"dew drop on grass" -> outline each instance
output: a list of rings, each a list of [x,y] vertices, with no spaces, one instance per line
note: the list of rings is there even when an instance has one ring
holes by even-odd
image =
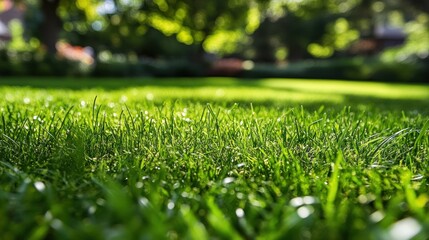
[[[314,208],[311,206],[302,206],[298,208],[297,211],[298,216],[302,218],[303,219],[307,218],[308,217],[314,212]]]
[[[88,213],[92,215],[93,214],[96,212],[97,207],[96,206],[92,206],[88,208]]]
[[[226,177],[228,178],[223,179],[223,184],[226,184],[224,185],[231,183],[235,181],[235,178],[231,177]]]
[[[147,176],[143,176],[142,178],[143,182],[145,180],[147,180],[151,177]]]
[[[387,166],[378,164],[373,164],[369,167],[372,168],[387,168]]]
[[[363,195],[363,194],[358,196],[358,199],[359,203],[363,204],[367,204],[375,200],[376,196],[370,193],[368,194]]]
[[[422,228],[421,224],[416,220],[412,218],[409,217],[401,220],[395,223],[390,227],[389,231],[390,239],[395,240],[411,239],[417,235],[420,232]]]
[[[83,99],[80,103],[81,107],[84,107],[82,108],[86,107],[87,104],[86,103]]]
[[[23,100],[24,104],[29,104],[31,101],[31,99],[27,97],[26,96]]]
[[[243,218],[245,214],[244,210],[241,208],[237,208],[235,212],[237,217],[239,218]]]
[[[63,226],[63,225],[62,221],[58,219],[54,219],[53,221],[52,219],[51,226],[51,227],[58,230],[59,229]]]
[[[145,207],[149,206],[149,200],[147,198],[143,197],[139,198],[139,201],[138,201],[140,205]]]
[[[299,207],[303,205],[311,205],[319,203],[319,199],[317,197],[311,196],[306,196],[302,197],[297,197],[290,200],[290,205],[294,207]]]
[[[147,93],[146,95],[146,99],[149,101],[153,101],[154,97],[153,93]]]
[[[44,183],[39,181],[37,182],[35,182],[34,185],[36,189],[40,192],[43,192],[44,191],[46,187]]]
[[[143,183],[139,181],[139,182],[136,183],[135,186],[138,190],[139,189],[143,187]]]
[[[302,197],[297,197],[290,200],[290,205],[294,207],[298,207],[303,205],[304,203],[304,201]]]
[[[319,201],[316,197],[310,196],[304,196],[303,198],[304,204],[310,205],[314,204],[319,203]]]
[[[377,223],[379,222],[383,219],[385,215],[380,211],[377,211],[375,212],[370,215],[370,219],[373,223]]]
[[[235,166],[238,168],[240,168],[245,166],[245,163],[240,163]]]
[[[414,178],[410,179],[413,181],[419,181],[423,179],[424,178],[422,174],[418,174],[412,177]]]
[[[98,198],[96,201],[97,205],[101,206],[105,205],[106,202],[107,201],[101,198]]]
[[[169,201],[168,205],[167,203],[167,208],[170,210],[174,209],[175,205],[175,203],[173,201]]]
[[[183,198],[189,198],[190,194],[186,192],[182,192],[181,195]]]
[[[53,216],[51,212],[49,211],[47,211],[44,216],[45,220],[50,221],[53,219]]]
[[[114,108],[116,105],[116,103],[114,102],[109,102],[108,105],[109,108]]]
[[[241,199],[239,200],[244,199],[245,195],[243,193],[239,192],[236,194],[237,199]]]

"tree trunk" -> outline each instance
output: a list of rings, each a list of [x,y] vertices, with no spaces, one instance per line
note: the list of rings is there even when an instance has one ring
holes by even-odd
[[[43,19],[42,23],[40,27],[40,38],[41,42],[46,48],[49,54],[56,54],[56,44],[59,38],[60,33],[62,28],[62,22],[60,18],[57,14],[57,11],[59,6],[60,0],[41,0],[41,10],[43,15]]]
[[[308,53],[306,48],[299,43],[290,42],[287,46],[288,50],[288,55],[287,60],[290,62],[295,62],[303,60],[307,58],[308,57]]]

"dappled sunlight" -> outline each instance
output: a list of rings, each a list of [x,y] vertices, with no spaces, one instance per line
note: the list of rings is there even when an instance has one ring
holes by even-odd
[[[314,239],[429,239],[429,34],[429,1],[333,0],[94,0],[0,0],[0,217],[0,239],[61,239],[65,237],[88,239]]]
[[[314,105],[358,106],[367,104],[382,108],[396,108],[400,110],[410,110],[425,111],[429,98],[429,86],[364,82],[353,82],[326,80],[278,79],[250,80],[240,80],[232,78],[200,78],[198,79],[134,79],[117,81],[113,79],[100,81],[95,79],[67,80],[59,81],[30,79],[13,79],[9,81],[5,80],[0,88],[0,92],[5,96],[4,101],[9,102],[21,102],[25,99],[31,99],[31,102],[43,102],[51,104],[69,99],[75,100],[77,105],[83,100],[90,104],[97,95],[97,101],[104,104],[112,102],[125,103],[151,102],[158,103],[169,101],[183,100],[197,102],[241,102],[267,104]]]
[[[109,91],[97,88],[93,89],[75,90],[45,90],[30,88],[22,88],[13,94],[6,94],[6,102],[21,102],[25,99],[30,99],[36,102],[46,102],[45,97],[55,95],[55,100],[60,101],[67,99],[73,99],[78,103],[83,98],[86,102],[90,102],[97,96],[99,103],[105,103],[111,101],[126,103],[133,103],[147,101],[162,102],[168,100],[187,100],[207,102],[219,102],[223,101],[230,102],[239,102],[260,103],[265,102],[298,104],[317,103],[322,103],[340,104],[345,98],[339,94],[320,94],[281,89],[266,89],[254,87],[221,88],[216,86],[210,87],[197,87],[193,88],[173,87],[162,87],[150,86],[146,87],[132,87],[124,89]],[[1,87],[0,92],[7,91],[16,90],[16,88],[6,87]]]
[[[305,103],[321,102],[340,103],[343,99],[342,95],[312,94],[298,91],[281,89],[265,89],[257,87],[245,87],[229,88],[209,87],[211,86],[203,87],[199,87],[186,89],[174,87],[157,87],[151,86],[149,87],[144,87],[132,88],[125,90],[125,94],[129,96],[133,99],[139,101],[140,96],[147,95],[144,93],[153,93],[155,98],[164,99],[189,99],[205,101],[240,101],[257,102],[272,101],[276,102]]]
[[[307,93],[308,94],[314,93],[323,94],[329,94],[350,95],[363,97],[367,96],[370,97],[386,99],[406,99],[425,100],[429,99],[429,86],[421,85],[394,84],[375,82],[356,82],[332,80],[306,80],[296,79],[292,80],[290,79],[286,81],[283,79],[268,79],[260,83],[263,86],[281,89],[284,88]]]

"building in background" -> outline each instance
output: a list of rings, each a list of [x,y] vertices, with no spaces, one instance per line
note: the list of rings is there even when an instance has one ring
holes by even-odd
[[[375,26],[374,34],[379,50],[382,50],[386,48],[401,45],[405,42],[406,37],[406,33],[405,33],[403,28],[401,27],[393,26],[385,24],[379,24]]]

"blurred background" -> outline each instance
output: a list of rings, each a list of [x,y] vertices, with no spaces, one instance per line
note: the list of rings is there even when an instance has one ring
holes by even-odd
[[[124,77],[219,76],[251,78],[280,77],[422,82],[429,82],[429,1],[423,0],[198,0],[0,0],[0,76],[71,76]]]

